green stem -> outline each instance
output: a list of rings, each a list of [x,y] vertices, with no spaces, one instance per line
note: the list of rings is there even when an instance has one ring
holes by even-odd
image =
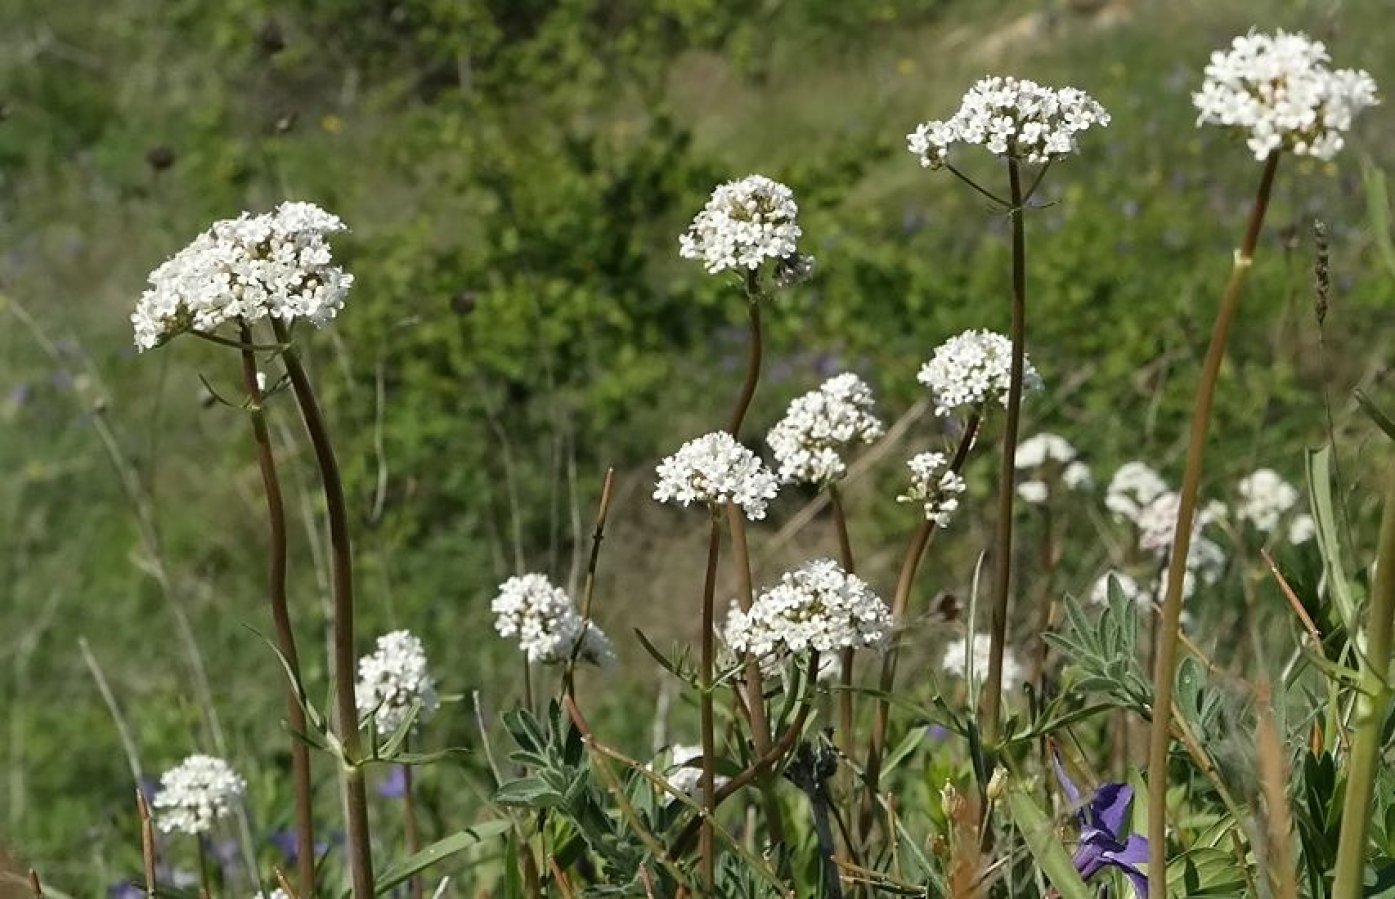
[[[850,648],[843,651],[841,661],[839,706],[840,712],[840,744],[845,755],[851,759],[855,751],[855,737],[853,731],[855,717],[852,688],[852,669],[854,661],[854,650]],[[838,539],[841,565],[848,574],[855,574],[855,561],[841,492],[836,483],[830,483],[827,489]],[[851,769],[845,769],[845,787],[851,788]]]
[[[1172,703],[1183,586],[1212,404],[1230,327],[1237,311],[1240,294],[1249,272],[1273,185],[1279,155],[1276,151],[1267,158],[1241,246],[1235,255],[1230,277],[1216,317],[1195,400],[1186,465],[1179,498],[1177,522],[1169,563],[1168,581],[1157,632],[1154,677],[1154,709],[1171,709]],[[1150,895],[1166,896],[1167,764],[1170,740],[1169,715],[1154,713],[1150,724],[1148,830]]]
[[[990,610],[990,656],[980,717],[980,728],[987,744],[995,744],[999,733],[1003,661],[1011,582],[1013,515],[1015,492],[1015,457],[1019,426],[1025,365],[1026,298],[1024,209],[1020,167],[1017,159],[1009,157],[1007,163],[1009,177],[1012,260],[1012,310],[1011,333],[1012,349],[1009,388],[999,476],[998,515],[996,526],[993,592]]]
[[[250,413],[267,508],[269,538],[267,588],[279,648],[294,679],[286,688],[288,723],[294,734],[307,734],[306,717],[296,691],[303,688],[297,647],[289,612],[286,585],[288,551],[284,500],[265,415],[250,327],[244,322],[241,326],[241,354],[244,389],[250,401]],[[309,746],[295,735],[290,739],[297,853],[297,891],[300,896],[315,896],[315,851]]]
[[[360,765],[361,742],[355,696],[354,604],[349,520],[341,476],[329,432],[311,382],[296,349],[290,345],[290,334],[284,321],[271,320],[277,340],[286,346],[282,355],[320,471],[329,526],[332,560],[333,644],[336,714],[345,788],[347,846],[353,899],[373,899],[374,884],[365,783]]]
[[[1359,654],[1361,677],[1354,724],[1356,731],[1348,763],[1348,775],[1335,869],[1332,899],[1358,899],[1364,892],[1364,872],[1370,822],[1370,810],[1377,770],[1381,763],[1382,731],[1395,694],[1390,685],[1392,629],[1395,625],[1395,465],[1388,472],[1375,575],[1368,611],[1365,651]]]
[[[750,717],[752,744],[758,757],[769,751],[772,738],[765,703],[763,676],[759,662],[747,656],[744,667],[744,681],[746,685],[746,704]],[[727,504],[727,517],[732,539],[732,550],[740,582],[739,601],[747,612],[754,602],[754,586],[745,517],[740,507],[734,504]],[[759,784],[770,842],[776,846],[786,842],[783,818],[772,780],[766,779]]]
[[[412,766],[403,764],[403,791],[404,835],[408,857],[415,856],[421,849],[415,802],[413,792],[413,781]],[[412,899],[423,899],[424,887],[421,876],[413,876],[409,882],[410,892]],[[410,738],[402,744],[404,751],[409,751]]]
[[[862,834],[865,838],[875,820],[878,806],[876,799],[889,721],[890,695],[894,687],[899,651],[899,640],[894,639],[884,655],[878,688],[880,695],[878,701],[864,769],[866,786],[860,820]],[[936,526],[932,520],[924,520],[916,531],[904,555],[891,608],[893,626],[900,628],[904,623],[917,571]],[[970,415],[949,467],[950,472],[961,473],[974,443],[982,420],[981,412],[975,411]]]
[[[713,695],[715,656],[714,621],[714,602],[721,533],[720,509],[715,507],[711,510],[706,570],[704,584],[702,618],[700,685],[702,764],[701,778],[703,815],[701,828],[700,855],[701,875],[708,896],[715,896],[715,846],[711,819],[715,809],[715,764],[716,758]]]
[[[739,442],[740,437],[739,433],[755,393],[761,370],[763,353],[763,342],[761,318],[760,297],[757,285],[757,273],[753,271],[747,275],[748,312],[750,331],[746,376],[726,430]]]

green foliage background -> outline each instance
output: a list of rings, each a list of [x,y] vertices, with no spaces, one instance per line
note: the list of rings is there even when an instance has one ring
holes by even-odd
[[[1381,4],[1348,2],[769,2],[765,0],[408,0],[259,2],[10,0],[0,11],[0,284],[59,343],[56,365],[12,317],[0,317],[0,639],[6,736],[0,827],[11,849],[77,895],[91,895],[135,868],[129,778],[113,726],[76,648],[83,635],[103,665],[151,774],[202,744],[198,708],[166,605],[141,565],[133,518],[90,423],[97,397],[153,496],[167,555],[208,663],[218,708],[266,831],[285,823],[276,783],[286,762],[273,660],[244,624],[263,630],[261,498],[245,422],[233,409],[200,405],[198,373],[235,396],[236,365],[226,352],[185,341],[137,358],[125,320],[149,270],[211,220],[301,197],[335,210],[354,228],[338,250],[359,281],[340,321],[311,340],[356,511],[363,637],[399,625],[422,633],[447,689],[501,707],[518,692],[518,659],[491,631],[487,606],[495,585],[519,566],[572,576],[603,470],[615,465],[621,485],[597,606],[628,664],[611,688],[590,680],[596,722],[621,744],[646,745],[658,688],[628,628],[638,625],[660,643],[696,633],[698,535],[689,516],[648,508],[649,473],[658,456],[721,421],[736,388],[745,345],[739,293],[676,256],[677,235],[715,183],[759,170],[794,187],[818,276],[770,312],[770,360],[752,421],[762,428],[835,366],[868,374],[893,418],[919,395],[913,375],[934,344],[963,328],[1007,326],[1005,224],[953,179],[921,171],[902,140],[917,121],[947,115],[970,80],[995,71],[1078,85],[1102,100],[1115,121],[1051,174],[1029,226],[1032,358],[1050,386],[1028,425],[1066,434],[1105,477],[1123,460],[1142,457],[1174,477],[1205,336],[1258,169],[1243,146],[1215,130],[1195,131],[1189,97],[1208,52],[1253,25],[1301,27],[1328,41],[1339,64],[1367,67],[1383,85],[1395,84]],[[1216,493],[1261,462],[1301,481],[1301,448],[1342,431],[1359,510],[1366,427],[1347,399],[1353,385],[1380,393],[1392,288],[1370,245],[1362,164],[1388,165],[1393,127],[1384,108],[1367,117],[1338,165],[1286,164],[1224,378],[1209,472]],[[853,496],[859,539],[870,575],[887,587],[908,519],[893,500],[899,473],[893,456]],[[988,527],[976,511],[940,552],[921,593],[964,588]],[[323,653],[314,651],[323,595],[301,530],[293,585],[313,683],[324,683]],[[1329,223],[1335,289],[1323,347],[1312,317],[1311,221]],[[427,814],[459,823],[476,796],[474,756],[463,771],[426,775]],[[313,476],[290,404],[279,404],[279,440],[296,492],[314,518]],[[432,741],[476,745],[468,702],[450,706]],[[1099,568],[1100,550],[1081,546],[1064,564],[1076,589]],[[784,556],[828,550],[818,535],[772,553],[767,578]],[[976,497],[992,489],[987,453],[970,473]]]

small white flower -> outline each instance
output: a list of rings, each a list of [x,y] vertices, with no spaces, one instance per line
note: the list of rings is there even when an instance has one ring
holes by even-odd
[[[420,724],[429,719],[439,709],[439,700],[434,679],[429,672],[426,654],[421,640],[408,630],[398,630],[377,637],[375,651],[360,658],[358,665],[359,678],[355,690],[356,706],[361,717],[372,714],[379,733],[392,734],[404,724],[414,703],[421,703],[415,723]]]
[[[1049,487],[1045,482],[1038,480],[1029,480],[1018,483],[1016,490],[1019,497],[1025,502],[1032,505],[1039,505],[1045,503],[1049,497]]]
[[[1299,491],[1271,469],[1261,468],[1241,480],[1236,488],[1240,498],[1237,508],[1237,517],[1242,521],[1248,521],[1260,532],[1267,535],[1276,530],[1282,518],[1298,503]]]
[[[210,832],[217,820],[229,816],[245,792],[246,783],[224,759],[197,753],[188,757],[175,767],[163,773],[153,803],[155,821],[162,832],[200,835]]]
[[[586,622],[577,612],[565,591],[551,583],[545,575],[535,573],[512,577],[500,585],[498,594],[491,604],[491,610],[496,616],[495,629],[502,637],[515,637],[530,663],[554,664],[568,661],[579,639],[578,659],[607,669],[617,662],[610,640],[594,622]]]
[[[763,592],[746,612],[733,604],[726,623],[724,638],[733,651],[767,661],[814,650],[827,655],[851,648],[881,648],[891,629],[890,611],[882,600],[857,576],[846,572],[832,559],[817,559],[784,574],[780,583]]]
[[[941,664],[942,670],[953,676],[967,678],[969,665],[972,660],[972,673],[975,684],[986,681],[990,661],[991,645],[991,635],[979,633],[974,635],[971,660],[968,640],[962,637],[946,645]],[[1025,672],[1009,648],[1005,646],[1002,662],[1002,686],[1005,691],[1015,690],[1025,681]]]
[[[949,339],[939,346],[919,371],[918,381],[932,392],[936,415],[945,416],[957,411],[976,411],[995,401],[1006,408],[1010,385],[1012,343],[1006,336],[984,330],[969,330]],[[1029,360],[1024,358],[1023,392],[1040,391],[1043,382]]]
[[[765,259],[781,260],[796,254],[796,242],[802,232],[797,222],[798,208],[790,188],[764,176],[753,175],[716,187],[707,203],[680,239],[680,256],[702,261],[708,272],[716,274],[729,269],[742,268],[755,271]]]
[[[673,455],[665,458],[657,468],[658,481],[653,497],[660,502],[675,502],[686,507],[695,502],[709,505],[732,504],[740,506],[749,519],[759,520],[765,517],[767,502],[778,494],[778,480],[757,456],[726,432],[717,431],[687,442]]]
[[[1316,524],[1312,516],[1306,513],[1300,513],[1291,520],[1287,533],[1287,540],[1294,545],[1299,545],[1313,539],[1316,535]]]
[[[1105,506],[1117,518],[1132,521],[1136,521],[1142,510],[1169,489],[1166,483],[1150,466],[1140,461],[1131,461],[1121,466],[1111,479],[1106,491]]]
[[[699,802],[703,800],[701,787],[702,769],[699,764],[691,764],[700,760],[702,756],[701,746],[677,744],[669,748],[669,765],[663,770],[664,777],[672,787]],[[719,789],[729,781],[727,777],[714,774],[714,788]]]
[[[1248,147],[1261,162],[1278,149],[1330,161],[1344,145],[1344,133],[1350,129],[1355,114],[1378,103],[1376,83],[1366,71],[1346,69],[1333,71],[1328,65],[1330,59],[1325,45],[1302,34],[1278,31],[1272,35],[1252,32],[1234,39],[1229,50],[1213,52],[1205,69],[1202,89],[1192,96],[1199,113],[1198,124],[1214,124],[1246,131]]]
[[[137,348],[144,352],[189,329],[212,332],[224,324],[238,320],[251,323],[270,317],[287,322],[303,318],[321,326],[336,315],[355,279],[333,263],[327,238],[347,229],[339,218],[309,203],[287,202],[268,213],[218,221],[149,275],[150,287],[143,293],[131,318]]]
[[[935,522],[938,527],[947,527],[960,502],[959,498],[968,488],[962,477],[950,469],[950,460],[945,454],[937,452],[923,452],[907,461],[911,482],[908,492],[897,497],[898,502],[911,502],[923,504],[925,519]]]
[[[255,894],[251,899],[290,899],[287,893],[279,887],[271,890]]]
[[[957,143],[982,146],[995,155],[1040,164],[1076,151],[1078,134],[1096,125],[1103,127],[1109,124],[1110,116],[1099,103],[1082,91],[1071,87],[1056,89],[1043,86],[1029,80],[995,76],[979,80],[963,97],[958,111],[948,121],[931,121],[920,124],[907,138],[909,150],[920,158],[922,166],[940,169],[946,162],[949,149]]]
[[[779,465],[779,478],[786,483],[804,482],[823,485],[841,479],[848,472],[840,451],[853,442],[871,443],[884,433],[884,428],[874,413],[874,400],[869,386],[856,374],[846,372],[828,380],[817,389],[798,397],[791,402],[785,415],[769,432],[767,441]]]
[[[1040,433],[1023,441],[1018,445],[1014,458],[1014,467],[1020,472],[1035,473],[1036,476],[1020,482],[1017,487],[1017,493],[1027,504],[1040,505],[1049,499],[1052,484],[1057,480],[1069,490],[1088,489],[1092,484],[1092,476],[1088,465],[1078,460],[1076,449],[1065,439],[1055,434]]]
[[[1030,470],[1046,466],[1049,462],[1064,465],[1075,460],[1078,454],[1075,448],[1064,438],[1054,434],[1042,432],[1022,441],[1017,446],[1014,458],[1015,469]]]

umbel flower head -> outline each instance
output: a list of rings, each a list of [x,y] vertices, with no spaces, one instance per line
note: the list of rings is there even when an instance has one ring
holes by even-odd
[[[213,331],[223,324],[240,319],[249,323],[270,317],[286,322],[306,318],[319,327],[338,314],[354,278],[333,263],[328,238],[347,229],[339,218],[308,202],[285,202],[269,213],[218,221],[149,275],[150,287],[143,293],[131,318],[137,349],[150,349],[187,330]]]
[[[869,386],[857,374],[845,373],[831,378],[818,388],[791,401],[785,416],[768,432],[767,441],[779,465],[779,478],[786,483],[802,482],[823,485],[839,480],[847,474],[847,468],[839,451],[853,442],[871,443],[884,433],[883,425],[873,412],[874,400]]]
[[[911,482],[908,492],[897,497],[898,502],[914,502],[923,504],[925,518],[940,527],[948,526],[953,513],[959,507],[959,496],[966,491],[966,483],[962,477],[950,469],[950,460],[945,454],[938,452],[924,452],[913,457],[906,463],[910,471]]]
[[[1153,468],[1141,461],[1130,461],[1121,466],[1112,477],[1106,489],[1105,504],[1107,509],[1118,519],[1136,522],[1144,509],[1160,496],[1169,490],[1168,485]]]
[[[994,76],[976,82],[963,97],[959,110],[948,120],[923,122],[907,138],[909,151],[920,157],[922,166],[934,169],[945,165],[949,149],[956,144],[982,145],[994,155],[1040,164],[1071,153],[1077,149],[1077,135],[1093,126],[1108,126],[1111,117],[1100,104],[1084,92],[1072,87],[1050,88],[1025,79]]]
[[[937,347],[918,373],[917,380],[931,391],[937,416],[946,416],[957,411],[976,411],[995,401],[1006,408],[1009,394],[1012,350],[1011,340],[1004,335],[984,330],[969,330],[949,339]],[[1029,359],[1024,359],[1023,390],[1028,391],[1040,390],[1043,382]]]
[[[439,709],[439,700],[434,679],[429,672],[426,654],[421,640],[408,630],[397,630],[378,637],[375,651],[360,658],[358,665],[359,678],[355,690],[356,707],[361,717],[372,715],[379,732],[390,734],[398,730],[406,721],[414,703],[420,703],[417,719],[418,724],[428,719]]]
[[[695,502],[709,505],[732,504],[740,506],[749,519],[764,519],[767,504],[778,492],[778,479],[756,455],[725,431],[716,431],[687,442],[673,455],[665,458],[657,467],[657,484],[652,498],[660,502],[674,502],[686,507]]]
[[[1262,468],[1241,479],[1237,487],[1240,500],[1236,508],[1237,517],[1242,521],[1248,521],[1259,531],[1267,535],[1276,529],[1285,515],[1297,504],[1299,492],[1272,469]]]
[[[845,571],[832,559],[817,559],[783,575],[780,583],[763,592],[746,612],[733,604],[726,623],[724,636],[728,645],[737,653],[747,653],[764,661],[778,660],[781,656],[804,653],[812,650],[827,653],[854,648],[879,647],[885,643],[892,624],[889,609],[863,580]]]
[[[761,175],[751,175],[739,180],[722,184],[715,188],[708,202],[680,238],[680,255],[684,258],[702,261],[708,272],[715,274],[730,269],[756,270],[765,260],[785,260],[796,255],[796,242],[802,233],[797,221],[798,209],[792,190],[783,184]]]
[[[1229,50],[1214,51],[1205,70],[1202,88],[1192,96],[1199,113],[1198,124],[1215,124],[1245,131],[1247,146],[1261,162],[1278,149],[1330,161],[1344,145],[1344,133],[1350,129],[1355,114],[1378,103],[1376,83],[1367,72],[1353,69],[1331,70],[1325,45],[1302,34],[1278,31],[1272,35],[1252,32],[1234,39]]]
[[[1015,470],[1033,475],[1017,484],[1017,493],[1028,504],[1043,504],[1050,496],[1052,483],[1057,481],[1068,490],[1082,490],[1091,488],[1093,480],[1090,468],[1077,458],[1077,451],[1065,438],[1049,433],[1041,433],[1021,442],[1016,449],[1014,464]]]
[[[974,683],[982,683],[987,676],[991,650],[991,637],[987,634],[975,634],[971,645],[966,637],[962,637],[948,644],[942,657],[941,667],[947,674],[969,680],[972,667],[972,679]],[[1002,666],[1002,683],[1004,690],[1014,690],[1024,682],[1025,675],[1021,665],[1008,647],[1004,647]]]
[[[153,802],[156,823],[162,832],[201,835],[211,831],[216,821],[230,815],[246,789],[246,783],[224,759],[196,753],[162,774],[158,791]]]
[[[545,575],[533,573],[510,578],[500,585],[498,594],[491,604],[491,610],[495,615],[495,629],[502,637],[515,637],[530,663],[560,664],[570,659],[580,640],[577,659],[605,668],[613,666],[616,660],[611,641],[594,622],[585,621],[577,612],[565,591],[551,583]]]

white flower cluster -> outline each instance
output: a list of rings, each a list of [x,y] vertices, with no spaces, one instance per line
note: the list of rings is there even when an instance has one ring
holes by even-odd
[[[781,656],[809,652],[832,653],[851,648],[881,647],[886,640],[892,624],[889,609],[863,580],[846,572],[832,559],[817,559],[783,575],[781,582],[762,593],[746,612],[733,604],[724,631],[725,641],[735,653],[747,653],[764,661],[776,660]]]
[[[1130,461],[1119,467],[1108,484],[1104,501],[1107,509],[1119,520],[1136,521],[1142,510],[1170,488],[1157,472],[1142,461]]]
[[[935,349],[929,361],[925,362],[917,376],[918,381],[932,392],[936,415],[945,416],[959,410],[977,411],[992,401],[1007,406],[1010,383],[1012,347],[1009,337],[985,330],[969,330],[949,339]],[[1040,390],[1043,383],[1029,359],[1024,359],[1023,392]]]
[[[971,651],[967,638],[960,637],[946,646],[941,663],[942,670],[951,675],[967,679],[971,661],[973,681],[980,684],[986,679],[989,666],[991,647],[991,635],[979,633],[974,635]],[[1016,690],[1026,679],[1024,670],[1008,647],[1004,647],[1002,663],[1002,684],[1004,690]]]
[[[1365,70],[1331,70],[1325,45],[1302,34],[1279,31],[1272,35],[1252,32],[1234,39],[1229,50],[1213,52],[1205,69],[1202,89],[1192,96],[1199,113],[1198,124],[1216,124],[1248,131],[1247,145],[1259,161],[1281,149],[1330,161],[1342,147],[1355,113],[1378,103],[1376,83]]]
[[[1040,433],[1019,443],[1014,457],[1015,467],[1018,471],[1031,473],[1035,475],[1018,483],[1016,492],[1025,502],[1036,505],[1046,502],[1051,492],[1051,484],[1055,478],[1068,490],[1085,490],[1092,486],[1093,480],[1090,467],[1077,459],[1077,451],[1066,439],[1054,434]]]
[[[963,97],[959,110],[948,120],[921,123],[907,138],[908,149],[919,157],[923,167],[938,168],[945,164],[949,149],[955,144],[983,145],[990,153],[1040,164],[1076,151],[1078,134],[1094,126],[1108,126],[1111,117],[1100,104],[1083,91],[1070,87],[1055,89],[1024,79],[995,76],[979,80]]]
[[[680,237],[680,256],[702,261],[708,272],[715,274],[729,269],[740,268],[755,271],[765,259],[781,260],[796,254],[796,242],[802,232],[797,222],[798,208],[791,188],[764,176],[753,175],[717,186],[703,209]]]
[[[153,802],[156,822],[161,832],[200,835],[211,831],[216,821],[230,815],[246,789],[246,783],[223,758],[197,754],[188,757],[176,766],[162,774],[158,791]]]
[[[669,765],[664,770],[664,777],[672,787],[701,803],[702,797],[701,783],[702,773],[701,767],[691,764],[701,759],[702,751],[701,746],[676,744],[669,749]],[[714,775],[714,788],[719,789],[729,781],[724,775]]]
[[[1257,530],[1267,535],[1273,532],[1287,513],[1298,503],[1299,492],[1272,469],[1262,468],[1241,479],[1236,488],[1240,499],[1236,511],[1238,519],[1252,523]]]
[[[285,202],[269,213],[218,221],[149,275],[150,287],[143,293],[131,318],[138,350],[153,348],[185,330],[215,331],[222,324],[240,319],[249,323],[269,317],[289,322],[303,317],[320,326],[336,315],[355,279],[333,263],[328,237],[347,229],[339,218],[308,202]]]
[[[397,630],[377,637],[375,651],[360,658],[358,664],[358,679],[355,689],[356,706],[360,717],[372,715],[379,733],[392,734],[405,724],[414,703],[420,703],[416,721],[420,723],[429,719],[438,709],[440,704],[434,679],[428,670],[427,659],[422,641],[408,630]]]
[[[652,498],[660,502],[675,502],[686,507],[695,502],[711,505],[732,504],[740,506],[749,519],[758,520],[765,518],[767,502],[778,494],[778,479],[753,452],[738,442],[727,432],[717,431],[687,442],[673,455],[665,458],[657,467],[658,482]]]
[[[579,639],[581,643],[577,658],[604,668],[612,667],[617,660],[610,640],[594,622],[586,622],[577,612],[565,591],[551,583],[545,575],[533,573],[509,578],[499,588],[499,593],[490,605],[496,617],[495,629],[502,637],[515,637],[530,662],[548,664],[566,662],[571,656]]]
[[[769,432],[767,441],[779,466],[779,478],[786,483],[804,482],[824,485],[843,478],[848,471],[839,451],[853,442],[871,443],[884,433],[883,425],[873,412],[874,400],[870,387],[856,374],[844,373],[831,378],[815,390],[798,397],[791,402],[785,415]]]
[[[926,519],[933,522],[939,527],[947,527],[960,502],[959,498],[966,490],[967,485],[962,477],[950,469],[950,460],[945,454],[938,452],[924,452],[913,457],[906,463],[912,476],[909,491],[897,497],[898,502],[922,503]]]

